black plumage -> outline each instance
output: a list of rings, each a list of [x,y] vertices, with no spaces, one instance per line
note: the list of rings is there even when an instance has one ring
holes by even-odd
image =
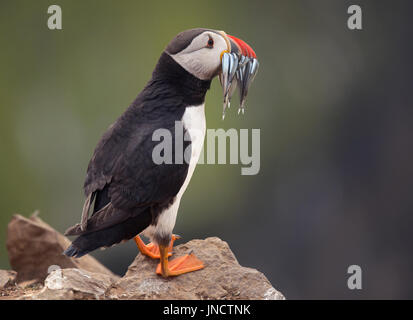
[[[180,121],[186,107],[202,105],[211,81],[198,79],[189,73],[164,52],[160,58],[149,82],[131,105],[104,134],[97,146],[88,167],[84,190],[87,199],[84,208],[82,223],[68,229],[65,235],[80,235],[64,253],[69,256],[79,257],[100,247],[106,247],[132,238],[141,232],[151,224],[155,224],[159,214],[171,204],[185,180],[188,170],[188,165],[184,160],[182,164],[155,164],[152,159],[153,147],[160,142],[152,140],[152,135],[155,130],[162,128],[175,132],[175,121]],[[192,142],[183,141],[184,150]],[[172,148],[175,146],[175,135],[172,134]],[[90,219],[88,216],[89,208],[93,208]],[[178,46],[189,45],[182,42]]]

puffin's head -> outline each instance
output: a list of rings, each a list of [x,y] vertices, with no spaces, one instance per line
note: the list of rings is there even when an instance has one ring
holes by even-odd
[[[248,44],[241,40],[222,31],[200,28],[182,31],[171,41],[165,50],[173,59],[187,71],[199,79],[204,80],[212,80],[215,76],[219,75],[224,94],[224,105],[223,116],[225,116],[225,111],[230,102],[231,97],[237,86],[239,87],[240,95],[240,111],[244,111],[244,105],[250,84],[254,78],[258,69],[258,63],[256,55],[254,51]]]

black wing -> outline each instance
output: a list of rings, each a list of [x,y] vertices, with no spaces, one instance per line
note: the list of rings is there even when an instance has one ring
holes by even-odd
[[[84,186],[86,200],[82,215],[82,223],[74,226],[66,231],[66,235],[74,235],[92,232],[113,226],[135,216],[144,210],[138,210],[151,207],[152,219],[156,219],[157,214],[165,207],[169,206],[173,199],[179,191],[187,175],[188,165],[184,160],[182,164],[155,164],[152,158],[153,149],[159,142],[152,139],[153,132],[159,128],[170,130],[172,139],[172,154],[175,155],[175,121],[180,120],[185,108],[174,109],[162,107],[145,109],[145,106],[135,104],[130,107],[105,133],[96,148],[88,167],[86,180]],[[93,201],[94,203],[92,216],[88,219],[88,213]],[[183,141],[183,151],[191,142]]]

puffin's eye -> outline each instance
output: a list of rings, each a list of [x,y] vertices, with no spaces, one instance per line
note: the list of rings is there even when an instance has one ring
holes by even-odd
[[[210,37],[207,43],[207,47],[212,48],[214,44],[214,40],[211,38]]]

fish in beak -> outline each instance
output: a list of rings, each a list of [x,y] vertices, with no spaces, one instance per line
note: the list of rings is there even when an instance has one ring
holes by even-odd
[[[222,69],[219,75],[219,79],[223,90],[224,99],[223,104],[223,120],[225,116],[226,109],[230,107],[231,98],[237,87],[239,88],[240,105],[238,110],[238,114],[245,112],[245,103],[249,88],[257,73],[259,65],[255,52],[249,45],[242,40],[222,32],[226,40],[230,50],[226,50],[221,53],[221,59]]]

